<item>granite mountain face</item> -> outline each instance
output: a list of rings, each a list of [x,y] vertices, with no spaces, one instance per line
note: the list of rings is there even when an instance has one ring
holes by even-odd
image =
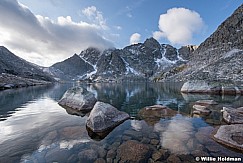
[[[194,79],[211,80],[226,80],[243,81],[243,4],[237,9],[235,10],[233,14],[222,23],[213,34],[202,43],[200,45],[191,56],[187,64],[184,69],[176,74],[171,73],[167,76],[162,76],[161,80],[165,79],[170,80],[190,80]]]
[[[90,79],[94,81],[121,80],[142,80],[151,78],[158,72],[172,68],[187,62],[190,57],[190,54],[195,50],[195,46],[186,46],[179,49],[179,50],[170,45],[163,44],[161,45],[154,38],[148,38],[144,43],[140,43],[128,46],[122,49],[107,49],[102,52],[95,48],[89,48],[83,51],[79,55],[79,59],[77,55],[75,55],[76,60],[71,58],[75,57],[74,56],[62,62],[55,64],[48,69],[55,75],[54,70],[57,71],[62,72],[63,76],[61,75],[58,76],[59,78],[64,79],[68,76],[68,78],[77,79]],[[74,62],[66,62],[72,59]]]

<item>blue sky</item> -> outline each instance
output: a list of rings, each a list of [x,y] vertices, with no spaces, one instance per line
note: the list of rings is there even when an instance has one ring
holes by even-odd
[[[0,27],[0,44],[8,48],[21,57],[37,64],[47,66],[71,56],[73,54],[81,51],[90,46],[96,46],[101,49],[111,47],[122,48],[127,45],[139,42],[144,42],[146,38],[153,37],[157,39],[160,43],[167,43],[177,47],[188,44],[194,44],[198,45],[213,33],[222,22],[233,13],[236,8],[242,4],[243,0],[102,0],[41,0],[1,0],[0,5],[0,16],[1,20]]]

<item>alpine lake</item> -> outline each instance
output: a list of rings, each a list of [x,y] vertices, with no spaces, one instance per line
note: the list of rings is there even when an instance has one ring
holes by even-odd
[[[156,83],[130,82],[128,83],[101,83],[85,84],[73,83],[31,87],[0,91],[0,163],[8,163],[23,162],[27,163],[72,162],[122,162],[126,159],[134,160],[132,162],[197,162],[195,158],[202,156],[219,157],[242,157],[242,153],[233,149],[228,148],[216,142],[212,138],[212,133],[214,128],[225,123],[222,119],[222,115],[220,111],[223,106],[239,107],[243,106],[243,96],[223,96],[196,94],[181,94],[180,89],[183,83]],[[110,131],[101,136],[95,135],[86,130],[86,121],[89,114],[82,114],[59,106],[58,102],[67,89],[76,85],[80,85],[95,94],[96,98],[100,101],[106,102],[127,113],[132,117]],[[166,117],[161,117],[158,115],[140,118],[139,112],[142,108],[157,104],[162,105],[174,110],[176,114]],[[213,106],[209,115],[203,115],[193,114],[193,104],[198,100],[214,100],[219,104]]]

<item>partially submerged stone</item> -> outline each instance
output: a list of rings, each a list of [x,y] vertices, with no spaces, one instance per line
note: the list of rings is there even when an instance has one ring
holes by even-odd
[[[217,129],[216,130],[216,134],[213,135],[213,139],[220,143],[235,149],[237,149],[243,152],[243,124],[234,124],[232,125],[225,125],[221,126]]]
[[[161,118],[166,118],[175,116],[177,113],[177,111],[171,109],[165,106],[159,105],[154,105],[152,106],[148,106],[143,108],[138,112],[138,116],[142,119],[144,119],[148,124],[153,125],[157,123],[160,119]]]
[[[227,123],[232,124],[243,124],[243,107],[237,108],[238,109],[232,108],[223,107],[223,111],[222,109],[223,114],[223,118]]]
[[[199,105],[193,105],[193,108],[197,111],[201,113],[199,114],[203,114],[208,115],[212,112],[211,111],[207,106]]]
[[[118,110],[113,106],[109,104],[102,102],[96,102],[87,120],[86,126],[94,132],[103,132],[118,125],[124,121],[129,118],[129,115],[126,113]]]
[[[138,114],[142,117],[145,118],[149,118],[158,117],[162,118],[163,117],[168,117],[175,116],[177,113],[177,111],[171,109],[165,106],[159,105],[154,105],[152,106],[148,106],[141,109]]]
[[[95,104],[97,100],[93,94],[85,89],[81,87],[74,87],[69,89],[65,92],[65,93],[61,99],[58,103],[60,105],[64,107],[64,108],[66,107],[74,109],[80,111],[87,111],[87,112],[91,110]]]

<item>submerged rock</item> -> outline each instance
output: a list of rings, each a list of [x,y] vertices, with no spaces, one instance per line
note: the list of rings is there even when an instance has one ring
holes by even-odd
[[[117,156],[120,160],[120,162],[128,162],[135,163],[140,162],[147,162],[151,154],[151,152],[149,146],[141,143],[137,141],[133,140],[128,140],[119,146],[117,152]]]
[[[215,135],[213,135],[214,140],[215,140],[220,143],[230,147],[233,148],[240,150],[243,152],[243,124],[235,124],[231,125],[226,125],[220,126],[217,130]]]
[[[79,159],[79,161],[87,163],[92,163],[98,158],[98,154],[95,150],[91,149],[89,149],[81,151],[78,155]]]
[[[171,109],[165,106],[159,105],[154,105],[152,106],[148,106],[141,109],[138,113],[139,117],[145,120],[148,124],[152,124],[153,125],[157,123],[160,119],[161,118],[173,117],[174,116],[177,114],[177,111]]]
[[[223,114],[223,118],[227,123],[232,124],[243,124],[243,107],[237,108],[238,109],[223,107],[223,111],[222,109]]]
[[[85,89],[81,87],[73,87],[66,91],[62,98],[61,99],[58,103],[60,105],[64,107],[64,108],[66,107],[74,109],[80,111],[90,111],[93,107],[95,104],[97,100],[93,94]]]
[[[117,110],[116,108],[109,104],[101,102],[97,102],[91,112],[87,120],[86,126],[94,132],[103,132],[114,127],[118,125],[130,117],[129,116],[127,113]]]

